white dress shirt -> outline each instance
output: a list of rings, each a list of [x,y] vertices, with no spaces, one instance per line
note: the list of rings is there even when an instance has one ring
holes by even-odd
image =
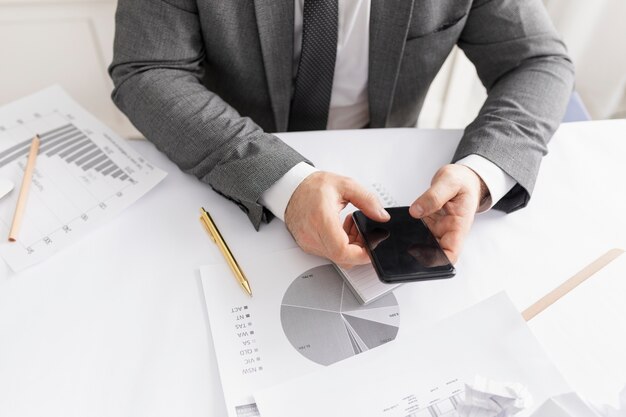
[[[339,0],[338,42],[327,129],[356,129],[365,127],[369,122],[368,78],[370,10],[371,0]],[[294,191],[305,178],[318,170],[302,161],[295,166],[261,195],[260,202],[282,221],[289,201]],[[490,192],[491,200],[481,211],[489,209],[505,195],[516,184],[515,180],[493,163],[482,156],[474,154],[455,162],[470,168],[482,178]],[[294,42],[293,75],[295,79],[301,50],[303,19],[303,8],[304,0],[294,0]]]

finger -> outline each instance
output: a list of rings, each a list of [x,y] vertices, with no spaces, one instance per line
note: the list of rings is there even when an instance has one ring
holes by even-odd
[[[342,226],[347,235],[349,236],[356,231],[354,220],[350,214],[344,218],[343,226]]]
[[[367,264],[371,263],[369,256],[365,248],[354,244],[349,245],[350,256],[340,259],[333,260],[334,263],[343,267],[350,267],[354,266]]]
[[[347,180],[343,187],[342,194],[344,198],[350,202],[356,207],[360,209],[367,217],[375,221],[384,222],[388,221],[390,217],[389,213],[384,208],[376,196],[355,181],[351,180]]]
[[[367,264],[371,262],[368,254],[365,248],[356,244],[348,244],[342,252],[328,258],[335,263],[341,266],[351,266]]]
[[[443,250],[444,252],[449,261],[452,265],[455,265],[458,260],[459,254],[460,253],[452,250],[444,249]]]
[[[355,223],[351,215],[348,215],[344,220],[343,229],[348,236],[349,243],[356,244],[360,246],[364,245]]]
[[[337,265],[345,269],[349,269],[360,265],[370,264],[372,262],[371,261],[368,256],[367,261],[360,261],[357,263],[345,263],[335,262]]]
[[[461,233],[446,233],[440,240],[440,245],[451,263],[455,264],[458,259],[463,245],[464,237]]]
[[[441,235],[437,237],[440,245],[452,263],[456,262],[461,252],[465,239],[469,232],[471,225],[459,218],[445,218],[435,226],[435,229],[439,229],[443,231]]]
[[[370,234],[370,241],[371,249],[374,250],[378,247],[379,244],[386,240],[390,236],[390,232],[388,230],[377,228]]]
[[[421,218],[432,214],[443,208],[445,204],[457,195],[460,189],[458,184],[452,183],[443,179],[435,180],[430,188],[415,201],[410,207],[409,211],[412,216],[416,218]]]
[[[432,233],[438,238],[449,232],[455,232],[460,230],[464,231],[471,226],[466,225],[467,219],[457,216],[449,216],[435,217],[435,214],[427,217],[423,218],[423,220],[426,224]]]
[[[341,226],[338,217],[330,215],[325,218],[321,228],[317,230],[320,241],[324,248],[325,253],[325,257],[340,265],[355,265],[368,263],[369,259],[367,253],[363,247],[354,244],[350,244],[349,237]]]

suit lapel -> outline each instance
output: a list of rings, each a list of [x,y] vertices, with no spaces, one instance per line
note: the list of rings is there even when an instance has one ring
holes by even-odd
[[[385,127],[391,106],[397,78],[413,8],[414,0],[371,0],[368,90],[370,113],[370,128]]]
[[[294,0],[255,0],[255,11],[269,93],[277,131],[287,131],[292,79]]]

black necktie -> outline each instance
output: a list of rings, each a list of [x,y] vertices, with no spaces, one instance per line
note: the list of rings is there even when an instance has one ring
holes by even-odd
[[[305,0],[303,10],[303,29],[301,53],[296,78],[294,95],[292,99],[288,131],[316,130],[326,130],[334,73],[336,56],[338,32],[338,0]]]

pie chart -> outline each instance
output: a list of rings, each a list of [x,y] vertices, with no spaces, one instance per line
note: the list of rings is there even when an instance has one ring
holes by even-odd
[[[280,317],[283,330],[291,345],[302,355],[308,359],[322,365],[328,365],[376,347],[395,339],[399,328],[400,315],[397,300],[392,293],[364,306],[359,303],[333,266],[329,264],[315,267],[298,276],[287,289],[282,301]]]

